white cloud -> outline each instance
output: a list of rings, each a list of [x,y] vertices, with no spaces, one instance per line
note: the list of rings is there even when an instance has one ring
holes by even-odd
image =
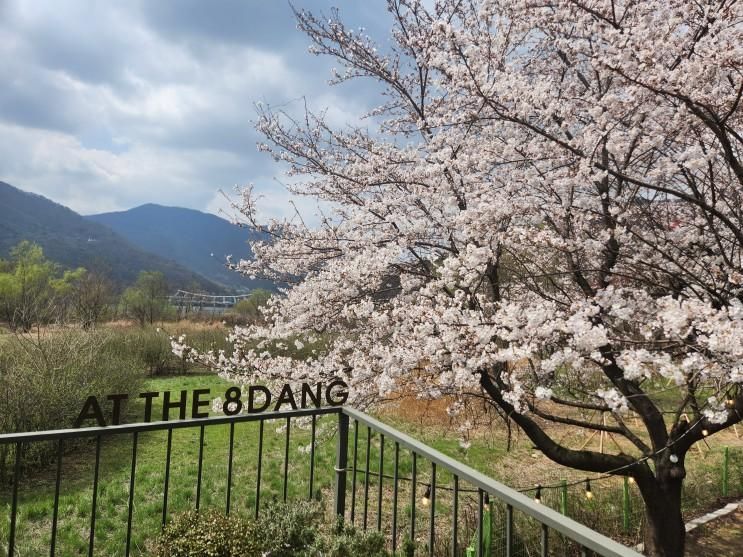
[[[232,153],[206,150],[191,150],[186,157],[181,151],[153,146],[141,147],[136,145],[122,153],[84,147],[75,137],[62,133],[4,125],[0,125],[0,133],[5,139],[0,145],[0,159],[15,162],[5,165],[5,181],[60,202],[83,214],[128,208],[134,203],[152,202],[204,209],[215,191],[220,187],[220,176],[244,173],[244,161]]]
[[[219,207],[218,189],[230,189],[234,183],[255,182],[265,194],[265,216],[288,216],[294,213],[289,194],[271,185],[281,170],[254,148],[258,137],[252,129],[253,102],[266,101],[276,106],[306,94],[313,109],[328,107],[328,120],[334,125],[357,124],[369,105],[365,98],[344,96],[342,90],[326,88],[325,66],[306,53],[304,40],[286,39],[271,33],[271,27],[286,32],[289,7],[261,9],[276,19],[249,22],[259,39],[241,38],[238,24],[229,40],[220,38],[217,25],[205,26],[196,17],[181,13],[178,20],[148,18],[148,5],[70,1],[61,10],[55,2],[0,1],[0,69],[5,81],[0,93],[0,180],[48,197],[82,213],[120,210],[150,202],[214,211]],[[317,212],[311,199],[293,198],[305,215]],[[235,17],[249,15],[239,3],[224,3],[223,10],[235,10]],[[232,15],[220,12],[222,22]]]

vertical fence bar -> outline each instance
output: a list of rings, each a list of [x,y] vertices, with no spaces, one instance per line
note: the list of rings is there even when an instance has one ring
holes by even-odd
[[[125,554],[128,557],[130,553],[133,510],[133,502],[135,483],[135,478],[137,454],[138,432],[133,432],[132,445],[132,455],[130,475],[130,482],[128,498],[128,511],[127,528]]]
[[[541,524],[541,550],[540,557],[548,557],[548,528],[545,524]]]
[[[415,541],[415,531],[416,509],[417,475],[417,455],[413,450],[412,455],[411,486],[411,500],[410,505],[411,509],[410,540]]]
[[[308,499],[312,500],[313,496],[314,486],[315,460],[316,427],[316,415],[312,415],[311,432],[310,460],[309,486],[309,490]]]
[[[63,440],[59,438],[57,448],[57,462],[55,482],[55,489],[53,509],[52,526],[50,546],[50,556],[54,557],[56,546],[57,525],[58,519],[58,513],[60,490],[61,476],[61,472],[63,452]]]
[[[258,456],[256,478],[256,487],[255,510],[255,518],[257,519],[259,514],[260,498],[261,477],[262,467],[263,437],[264,439],[264,421],[262,418],[259,422]]]
[[[380,443],[379,466],[378,488],[377,493],[378,497],[377,514],[377,530],[381,532],[382,524],[382,496],[383,486],[384,464],[384,435],[380,433]]]
[[[370,461],[371,441],[371,427],[367,427],[367,431],[365,463],[365,472],[364,495],[363,520],[363,529],[366,530],[367,528],[368,508],[369,490]]]
[[[359,423],[358,420],[354,420],[354,454],[352,478],[351,507],[351,524],[355,526],[355,517],[356,495],[357,474],[358,438]]]
[[[628,533],[630,529],[630,498],[629,479],[626,475],[623,479],[623,493],[622,506],[623,528],[624,532]]]
[[[397,533],[398,493],[399,471],[399,443],[395,441],[394,456],[393,481],[393,494],[392,517],[392,547],[393,553],[397,550]]]
[[[200,507],[201,486],[202,482],[203,464],[203,449],[204,445],[205,425],[200,425],[199,446],[198,466],[197,475],[197,480],[196,503],[196,510],[198,511]]]
[[[722,496],[727,497],[729,493],[729,447],[725,446],[723,456],[722,481]]]
[[[92,506],[90,526],[90,530],[88,552],[88,556],[93,557],[95,530],[97,503],[97,497],[100,461],[101,435],[96,435],[96,446],[94,472],[94,478],[92,498]]]
[[[430,513],[429,536],[429,552],[432,557],[434,554],[435,532],[435,514],[436,492],[436,464],[432,462],[431,465],[431,481],[430,488],[431,486],[430,501]]]
[[[167,519],[168,497],[169,487],[170,469],[171,459],[172,437],[173,430],[168,428],[166,451],[166,462],[163,495],[163,505],[161,525],[164,527]]]
[[[483,548],[483,541],[484,535],[483,531],[484,521],[484,494],[483,490],[478,488],[478,500],[477,523],[477,542],[476,555],[479,557],[483,557],[484,553]]]
[[[284,468],[283,491],[283,501],[286,502],[287,500],[288,486],[288,470],[289,456],[290,434],[290,417],[286,417],[286,433],[285,440],[284,463]]]
[[[10,526],[8,548],[8,556],[13,557],[14,552],[17,516],[18,496],[18,492],[20,480],[21,442],[15,443],[15,456],[13,482],[12,495]]]
[[[567,479],[562,479],[560,489],[560,501],[559,499],[560,507],[560,511],[563,515],[567,515],[568,510],[567,509],[568,490],[567,483]]]
[[[453,477],[453,489],[452,512],[452,557],[458,557],[458,521],[459,477],[455,474]]]
[[[233,464],[234,442],[234,435],[235,423],[230,421],[229,449],[228,456],[228,474],[227,479],[226,502],[226,514],[230,514],[231,502],[231,490],[232,478]]]
[[[348,439],[349,417],[341,412],[338,415],[338,438],[336,446],[336,464],[335,469],[336,473],[335,492],[335,514],[343,519],[345,515],[346,482],[348,451]]]
[[[506,537],[505,541],[506,545],[506,550],[505,557],[513,557],[513,507],[510,505],[506,505]]]

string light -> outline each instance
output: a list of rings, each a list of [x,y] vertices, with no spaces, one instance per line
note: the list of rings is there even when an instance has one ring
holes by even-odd
[[[670,462],[674,463],[674,464],[678,463],[679,459],[677,455],[675,454],[671,454],[669,458]]]
[[[701,432],[704,437],[707,437],[709,434],[709,432],[706,428],[701,431],[703,432]]]
[[[421,503],[423,507],[427,507],[430,505],[431,487],[430,485],[427,485],[425,492],[421,500]]]
[[[636,482],[635,478],[631,476],[628,476],[628,482],[631,484],[635,484]]]
[[[590,500],[591,499],[593,498],[593,493],[591,489],[590,479],[586,479],[585,482],[585,494],[586,498]]]
[[[538,485],[536,489],[536,492],[534,498],[534,502],[540,504],[541,504],[541,492],[542,486]]]

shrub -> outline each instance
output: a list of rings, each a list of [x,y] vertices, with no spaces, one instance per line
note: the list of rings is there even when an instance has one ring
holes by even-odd
[[[184,371],[176,360],[176,356],[172,352],[169,339],[165,334],[161,333],[154,329],[150,328],[131,332],[123,339],[129,346],[129,348],[142,363],[150,375],[161,375],[177,365],[180,371]]]
[[[112,393],[136,393],[144,377],[135,358],[117,350],[113,334],[108,332],[59,329],[26,334],[7,335],[0,339],[0,433],[66,428],[72,427],[87,397],[93,395],[100,398]],[[44,464],[56,449],[48,444],[34,443],[24,448],[23,461],[25,465]],[[9,446],[0,446],[0,480],[4,477],[6,466],[11,455]]]
[[[307,554],[316,541],[318,533],[318,526],[323,518],[320,504],[308,502],[295,502],[291,504],[271,504],[266,508],[266,512],[260,516],[257,526],[261,534],[262,553],[266,553],[273,557],[291,557],[297,555]]]
[[[389,555],[385,548],[385,537],[379,532],[364,532],[353,527],[338,523],[334,535],[326,535],[321,537],[319,542],[316,546],[321,555],[329,557],[385,557]]]
[[[242,519],[234,515],[228,516],[214,510],[202,511],[189,511],[175,516],[165,528],[156,546],[155,554],[162,557],[189,557],[193,556],[224,557],[260,555],[260,539],[254,522]]]
[[[173,353],[168,332],[151,327],[125,329],[118,332],[113,340],[117,352],[136,359],[139,363],[140,367],[150,375],[155,376],[171,373],[187,373],[194,365]],[[227,344],[225,330],[214,328],[188,332],[188,343],[201,352],[213,349],[217,350],[224,349],[227,353],[231,353],[231,345]],[[171,333],[178,337],[179,332]]]
[[[165,528],[154,548],[154,554],[160,557],[312,557],[318,556],[337,557],[386,557],[390,554],[384,549],[384,538],[379,532],[365,533],[353,528],[326,522],[320,504],[315,502],[293,502],[289,504],[272,503],[265,508],[257,520],[243,518],[232,514],[228,516],[213,510],[202,512],[191,511],[175,516]]]
[[[232,325],[246,325],[264,323],[264,317],[262,313],[262,308],[265,307],[273,293],[263,289],[256,289],[251,292],[248,298],[243,299],[238,302],[224,315],[224,319]]]

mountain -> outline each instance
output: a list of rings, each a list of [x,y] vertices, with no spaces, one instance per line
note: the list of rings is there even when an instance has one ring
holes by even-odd
[[[42,196],[22,191],[4,182],[0,182],[0,258],[9,256],[10,249],[24,239],[40,244],[49,259],[71,268],[81,267],[100,270],[121,286],[133,283],[141,270],[163,272],[172,288],[197,288],[216,293],[224,293],[225,289],[186,267],[164,257],[142,250],[106,226],[85,218],[71,210]]]
[[[225,267],[226,256],[231,255],[235,261],[253,257],[247,241],[259,239],[256,233],[237,226],[217,216],[190,209],[163,206],[154,204],[147,204],[129,210],[88,216],[89,220],[109,227],[139,248],[172,260],[231,290],[251,290],[257,288],[276,289],[270,281],[248,279]]]

